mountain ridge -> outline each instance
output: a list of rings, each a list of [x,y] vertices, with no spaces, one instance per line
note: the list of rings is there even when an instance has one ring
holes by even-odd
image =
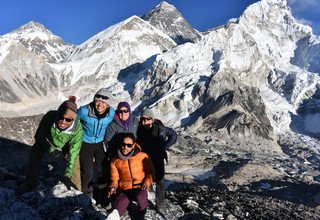
[[[187,42],[177,46],[169,35],[137,16],[133,16],[100,32],[76,48],[60,62],[50,63],[47,72],[52,72],[50,89],[39,93],[40,89],[35,90],[41,97],[54,92],[59,97],[69,93],[78,95],[80,104],[90,102],[92,95],[100,86],[108,87],[115,97],[113,105],[119,100],[129,100],[137,113],[146,106],[152,106],[159,116],[165,118],[165,122],[175,127],[182,127],[197,131],[205,119],[212,123],[207,129],[230,135],[235,134],[240,135],[259,134],[268,140],[274,129],[278,132],[282,128],[289,129],[292,122],[291,114],[296,114],[296,110],[302,102],[318,92],[319,75],[306,71],[305,65],[313,69],[317,66],[318,54],[308,48],[307,39],[315,40],[310,27],[296,23],[285,0],[263,0],[248,7],[237,21],[215,28],[193,43]],[[175,16],[183,20],[182,15],[170,4],[163,2],[149,11],[149,15],[167,15],[168,11],[173,11]],[[225,107],[220,102],[226,94],[232,94],[232,102],[224,102]],[[221,124],[219,117],[228,118],[228,114],[234,115],[233,120]],[[8,83],[4,87],[8,92],[5,99],[15,94]],[[277,106],[268,96],[275,96],[281,104]],[[209,106],[215,109],[211,115],[207,115]],[[27,73],[21,77],[27,77],[32,68],[26,67]],[[317,49],[318,45],[314,40],[312,46]],[[261,115],[256,108],[266,112]],[[262,124],[258,119],[265,116]],[[297,58],[304,56],[303,62]],[[96,86],[92,88],[91,82]]]

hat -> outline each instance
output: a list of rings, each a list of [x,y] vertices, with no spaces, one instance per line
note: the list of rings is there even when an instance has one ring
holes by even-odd
[[[147,108],[143,110],[141,114],[141,117],[149,117],[154,118],[154,114],[152,110],[148,108]]]
[[[126,107],[129,111],[130,113],[131,111],[131,110],[130,106],[128,102],[122,101],[124,102],[120,102],[117,107],[117,110],[119,110],[124,107]]]
[[[74,119],[76,119],[77,115],[77,106],[75,102],[76,102],[76,97],[74,96],[70,96],[68,100],[64,101],[59,107],[57,111],[58,111],[58,113],[63,115],[66,114]]]
[[[95,101],[99,100],[108,104],[109,105],[110,105],[110,101],[111,95],[108,90],[107,88],[103,88],[99,89],[96,93],[94,97],[94,101]]]

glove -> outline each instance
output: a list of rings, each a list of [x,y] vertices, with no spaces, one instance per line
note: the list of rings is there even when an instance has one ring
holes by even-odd
[[[71,190],[71,186],[72,187],[77,190],[78,190],[77,186],[72,182],[70,177],[64,176],[63,176],[61,180],[62,183],[66,186],[68,190]]]

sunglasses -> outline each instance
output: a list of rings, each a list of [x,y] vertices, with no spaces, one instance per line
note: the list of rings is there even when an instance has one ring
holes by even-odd
[[[108,100],[110,98],[108,96],[100,95],[99,94],[95,95],[96,98],[100,98],[104,100]]]
[[[118,112],[119,114],[124,113],[128,113],[130,111],[127,109],[123,109],[125,110],[118,110]]]
[[[59,115],[58,118],[60,120],[64,120],[69,123],[73,121],[75,119],[70,118],[66,118],[62,115]]]
[[[126,147],[131,148],[135,145],[133,144],[122,143],[121,146],[123,147],[128,146]]]
[[[142,116],[141,121],[149,121],[153,119],[150,117],[143,117]]]

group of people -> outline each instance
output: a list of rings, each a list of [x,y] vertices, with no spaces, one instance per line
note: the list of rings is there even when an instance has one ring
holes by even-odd
[[[68,189],[74,188],[93,198],[93,185],[95,181],[99,183],[108,183],[108,197],[115,195],[112,207],[112,213],[121,216],[125,211],[131,201],[136,201],[139,209],[138,215],[144,216],[148,202],[148,192],[154,181],[156,186],[156,207],[160,212],[165,204],[165,166],[164,162],[167,158],[166,150],[176,142],[177,136],[176,132],[172,129],[163,125],[161,121],[156,119],[152,110],[147,108],[142,111],[140,119],[132,114],[131,108],[128,102],[120,102],[115,110],[111,105],[111,96],[105,87],[96,92],[92,102],[79,108],[76,104],[76,98],[72,96],[61,104],[57,110],[48,112],[43,116],[35,135],[35,142],[30,151],[28,169],[25,183],[17,190],[21,193],[32,190],[40,184],[38,178],[43,158],[46,153],[52,154],[54,152],[61,154],[65,160],[65,168],[60,180],[65,184]]]

